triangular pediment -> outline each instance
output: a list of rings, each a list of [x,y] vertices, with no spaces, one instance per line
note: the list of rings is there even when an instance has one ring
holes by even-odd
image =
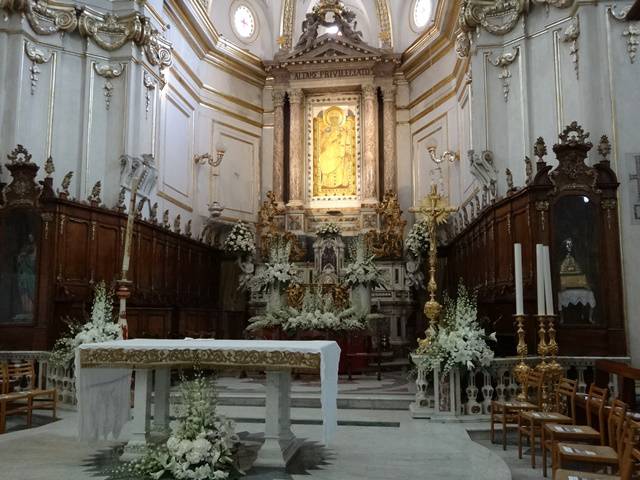
[[[370,46],[362,42],[355,42],[339,35],[326,34],[316,39],[309,47],[301,46],[288,55],[277,60],[281,65],[287,65],[299,63],[316,62],[320,61],[326,62],[352,60],[353,61],[379,61],[385,53],[381,50]]]

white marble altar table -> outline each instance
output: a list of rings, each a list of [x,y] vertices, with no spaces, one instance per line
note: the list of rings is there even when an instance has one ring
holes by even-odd
[[[264,370],[267,376],[266,395],[265,442],[259,452],[256,465],[283,467],[295,452],[299,445],[291,431],[290,410],[291,369],[321,373],[321,399],[323,422],[323,440],[327,445],[337,426],[337,386],[340,349],[334,341],[290,341],[193,339],[173,340],[133,339],[81,345],[76,354],[76,368],[79,423],[79,435],[81,439],[95,439],[112,435],[117,438],[125,422],[129,420],[130,382],[132,369],[136,371],[132,436],[125,451],[133,455],[145,445],[151,430],[168,431],[170,372],[173,367],[199,367],[205,369],[231,369]],[[154,426],[151,425],[151,376],[155,375],[154,402]]]

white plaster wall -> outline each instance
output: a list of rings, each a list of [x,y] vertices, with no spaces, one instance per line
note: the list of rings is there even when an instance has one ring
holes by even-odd
[[[174,46],[173,66],[161,72],[149,65],[139,48],[129,43],[116,52],[106,52],[76,34],[39,36],[17,15],[11,15],[0,27],[0,79],[4,88],[0,100],[0,144],[3,157],[20,142],[32,153],[35,162],[42,166],[47,156],[52,155],[55,164],[54,185],[58,189],[63,176],[70,171],[74,172],[71,188],[71,196],[85,201],[96,181],[102,181],[102,201],[109,207],[115,206],[120,188],[120,155],[151,153],[155,156],[159,178],[150,200],[159,204],[158,215],[169,209],[171,224],[176,215],[181,215],[183,227],[190,218],[193,222],[193,232],[197,235],[208,214],[208,204],[217,200],[226,207],[222,217],[255,220],[262,188],[261,170],[262,88],[247,82],[196,55],[180,26],[174,23],[158,0],[149,4],[162,15],[162,23],[169,27],[165,34]],[[32,94],[30,74],[31,62],[25,54],[24,41],[31,41],[46,53],[51,53],[51,60],[39,66],[40,72]],[[110,81],[113,86],[107,110],[104,79],[97,74],[93,65],[105,62],[124,65],[124,74]],[[214,156],[222,138],[222,144],[227,150],[221,167],[214,169],[208,165],[194,165],[194,155],[209,153]],[[127,10],[125,5],[96,0],[94,7],[107,11],[113,7]],[[143,77],[145,73],[153,80],[154,89],[145,88]],[[9,181],[8,172],[3,168],[1,181]]]
[[[547,162],[556,164],[551,148],[563,127],[576,119],[591,135],[591,140],[596,146],[602,134],[609,136],[613,146],[611,161],[620,181],[619,206],[624,275],[625,304],[629,350],[636,365],[640,364],[640,299],[637,294],[640,289],[640,258],[635,252],[640,236],[640,220],[634,219],[634,206],[640,203],[636,184],[629,179],[629,175],[635,173],[635,165],[630,154],[640,151],[637,139],[638,105],[640,98],[640,86],[637,81],[640,70],[640,62],[632,63],[627,48],[628,37],[622,35],[628,24],[614,20],[608,11],[611,4],[607,2],[580,3],[574,8],[563,9],[534,6],[526,18],[511,32],[503,37],[495,36],[483,31],[479,36],[474,35],[475,48],[472,52],[472,148],[479,152],[487,148],[493,152],[499,172],[499,194],[503,195],[506,188],[504,171],[507,167],[512,170],[516,186],[524,184],[524,155],[533,156],[533,144],[538,136],[545,138],[549,151]],[[487,63],[486,56],[494,58],[502,52],[511,51],[515,47],[520,49],[519,57],[509,67],[510,99],[505,103],[502,93],[501,69]],[[564,34],[573,15],[578,16],[581,32],[577,42],[578,52],[577,67],[570,54],[571,43],[564,40]],[[588,157],[591,164],[600,160],[595,146]],[[616,2],[618,12],[631,5],[629,1]]]

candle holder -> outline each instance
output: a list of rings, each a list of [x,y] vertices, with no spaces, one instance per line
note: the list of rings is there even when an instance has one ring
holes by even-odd
[[[518,337],[517,352],[519,358],[519,362],[512,370],[513,375],[520,387],[520,392],[516,398],[519,401],[523,402],[527,401],[527,388],[526,386],[527,378],[530,372],[530,368],[524,361],[528,353],[527,345],[525,339],[524,321],[526,317],[524,314],[516,314],[515,317],[517,329],[516,333]]]
[[[556,316],[554,315],[547,315],[547,330],[548,336],[547,353],[550,357],[550,360],[547,365],[547,376],[548,382],[551,388],[551,392],[555,394],[558,383],[562,377],[564,370],[557,360],[557,356],[559,352],[559,347],[556,338],[556,332],[554,324]]]
[[[539,326],[538,331],[538,341],[537,352],[540,357],[540,361],[535,368],[542,375],[542,411],[547,412],[551,411],[551,406],[549,402],[549,394],[547,384],[549,364],[547,363],[546,358],[549,347],[546,338],[547,331],[545,327],[546,315],[537,314],[536,317],[537,317]]]

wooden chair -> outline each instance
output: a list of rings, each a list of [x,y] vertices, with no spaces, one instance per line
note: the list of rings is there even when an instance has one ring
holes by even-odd
[[[575,394],[577,390],[577,382],[563,377],[556,388],[554,402],[554,411],[550,412],[532,411],[521,412],[518,417],[518,450],[519,458],[522,459],[522,440],[523,436],[528,437],[529,441],[531,461],[532,468],[535,468],[536,447],[536,437],[541,437],[541,445],[544,441],[542,435],[544,425],[548,423],[561,424],[575,424]],[[562,408],[563,402],[567,403],[571,416],[559,412]],[[546,462],[546,458],[543,458],[543,462]]]
[[[26,388],[22,388],[20,392],[28,394],[32,409],[36,410],[40,409],[47,410],[51,410],[53,418],[56,419],[57,405],[57,394],[56,389],[41,389],[36,387],[36,379],[34,363],[32,362],[17,364],[9,364],[7,367],[8,371],[9,383],[14,385],[19,383],[26,379],[27,384]]]
[[[556,471],[562,468],[562,462],[585,463],[595,466],[609,467],[613,468],[620,465],[623,450],[622,439],[625,432],[627,405],[619,400],[615,399],[610,409],[608,423],[608,432],[609,446],[596,446],[577,443],[571,443],[559,442],[553,446],[553,462],[554,480],[556,477]]]
[[[583,472],[575,470],[570,470],[558,469],[555,473],[555,480],[568,480],[572,479],[589,480],[631,480],[634,470],[635,464],[640,461],[639,437],[640,435],[640,423],[632,421],[628,421],[626,425],[626,433],[623,438],[624,447],[622,449],[622,454],[619,461],[619,475],[611,475],[600,473]]]
[[[544,425],[541,436],[543,472],[543,476],[547,478],[547,451],[552,452],[555,444],[560,441],[570,441],[576,443],[596,443],[599,441],[601,445],[605,445],[606,434],[605,430],[604,413],[604,409],[608,393],[607,389],[600,388],[592,384],[589,390],[586,403],[587,419],[587,425],[574,425],[569,426],[562,424],[557,424],[553,423]],[[593,428],[593,419],[592,410],[597,407],[598,415],[598,429]],[[572,407],[572,416],[575,420],[575,395],[574,393]]]
[[[537,372],[533,371],[527,377],[523,386],[523,391],[527,392],[528,397],[530,387],[535,390],[533,402],[529,401],[519,401],[515,400],[509,401],[493,400],[491,408],[491,442],[495,443],[495,425],[499,423],[502,427],[502,444],[503,450],[506,450],[506,444],[507,428],[512,427],[517,428],[519,413],[523,411],[534,411],[540,409],[542,383],[543,377]]]
[[[14,415],[26,415],[27,425],[29,428],[31,425],[32,402],[27,392],[9,392],[9,385],[10,383],[8,369],[6,364],[0,364],[0,384],[2,388],[0,391],[0,434],[5,432],[6,428],[6,417]]]

